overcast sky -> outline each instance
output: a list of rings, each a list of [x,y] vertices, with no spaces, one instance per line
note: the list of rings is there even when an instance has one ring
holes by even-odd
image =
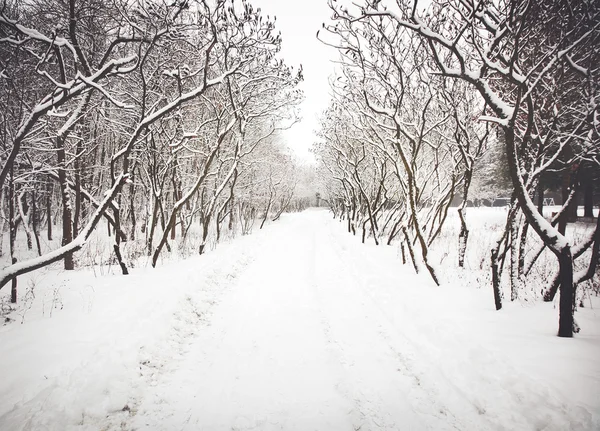
[[[331,14],[325,0],[253,0],[252,4],[256,7],[260,7],[263,14],[277,17],[276,28],[281,31],[283,42],[281,53],[287,64],[297,67],[302,64],[304,71],[304,81],[301,86],[305,94],[305,100],[301,107],[301,113],[303,120],[284,134],[288,144],[301,160],[312,160],[312,156],[308,151],[315,139],[314,132],[317,128],[317,117],[327,106],[329,98],[329,91],[328,78],[333,72],[333,66],[330,60],[335,57],[335,51],[331,48],[324,45],[316,39],[316,34],[324,22],[328,21]]]

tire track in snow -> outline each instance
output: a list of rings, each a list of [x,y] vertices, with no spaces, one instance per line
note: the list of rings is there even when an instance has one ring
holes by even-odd
[[[353,261],[332,233],[331,223],[321,229],[319,237],[325,238],[318,249],[323,255],[321,260],[334,266],[321,268],[322,277],[329,277],[324,285],[337,286],[343,285],[343,289],[329,293],[329,299],[325,298],[331,304],[340,300],[350,309],[358,315],[364,326],[350,333],[343,328],[348,323],[338,322],[338,330],[334,332],[335,342],[346,356],[345,362],[348,374],[346,389],[349,397],[353,398],[358,410],[356,427],[365,426],[369,429],[481,429],[488,428],[479,422],[465,428],[459,419],[453,415],[445,405],[441,404],[434,388],[428,385],[421,372],[415,371],[414,360],[410,358],[416,356],[412,350],[408,339],[404,338],[400,341],[397,336],[390,335],[395,332],[384,314],[365,289],[363,278],[357,271]],[[379,362],[386,370],[388,375],[401,374],[404,378],[391,379],[396,388],[386,388],[384,383],[369,375],[368,365],[372,358],[364,358],[365,354],[379,356]],[[361,386],[371,385],[383,392],[388,391],[386,397],[395,398],[396,407],[387,399],[376,393],[365,391]],[[355,343],[373,339],[374,351],[362,351]],[[361,361],[363,369],[356,372],[354,368],[360,367]],[[405,353],[394,346],[403,346]],[[399,394],[400,389],[407,392]]]
[[[394,350],[406,366],[404,372],[413,375],[418,387],[426,390],[419,392],[426,397],[425,403],[435,401],[433,412],[438,410],[453,420],[459,429],[480,429],[501,430],[524,429],[539,430],[594,429],[590,413],[584,409],[570,407],[553,395],[544,382],[536,382],[516,366],[511,359],[498,354],[468,336],[469,332],[452,318],[446,322],[444,313],[431,320],[432,313],[428,311],[429,320],[420,318],[419,311],[425,304],[429,290],[435,295],[449,294],[443,287],[427,286],[428,277],[409,274],[404,280],[419,284],[420,293],[416,297],[409,286],[400,284],[402,271],[389,272],[390,260],[379,261],[381,248],[364,246],[342,232],[333,223],[329,223],[329,234],[341,260],[348,263],[348,271],[364,295],[376,309],[385,329],[380,334],[390,340],[390,349]],[[390,304],[395,304],[397,308],[390,308]]]

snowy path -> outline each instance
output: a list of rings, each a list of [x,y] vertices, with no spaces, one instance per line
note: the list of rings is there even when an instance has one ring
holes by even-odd
[[[286,216],[262,230],[223,245],[205,255],[157,268],[141,268],[129,277],[112,276],[92,278],[84,273],[46,275],[23,324],[0,327],[0,370],[13,370],[0,378],[0,430],[115,430],[209,430],[321,430],[325,431],[426,430],[600,430],[600,311],[590,308],[579,310],[578,319],[585,331],[570,341],[555,337],[556,311],[550,303],[527,308],[515,303],[499,313],[494,310],[489,290],[463,287],[457,281],[438,287],[399,262],[396,248],[361,244],[325,211],[311,210]],[[48,317],[46,302],[59,292],[63,306]]]
[[[358,251],[362,246],[355,241],[345,242],[339,225],[325,222],[326,213],[313,210],[274,227],[256,259],[240,274],[236,286],[230,290],[215,309],[209,325],[202,330],[175,371],[164,376],[143,400],[133,420],[135,429],[158,430],[467,430],[502,429],[567,429],[585,424],[589,418],[565,419],[566,407],[549,395],[544,387],[529,379],[474,343],[467,347],[463,338],[454,339],[455,327],[439,323],[415,328],[403,312],[418,313],[419,303],[396,308],[403,301],[390,292],[401,290],[402,282],[428,284],[422,277],[417,279],[404,269],[385,271],[381,263]],[[447,338],[455,358],[443,364],[444,345],[437,346],[439,338]],[[406,333],[416,330],[430,331],[408,338]],[[471,366],[482,370],[464,373]],[[496,376],[486,376],[495,368]],[[514,384],[514,393],[506,389]]]
[[[135,424],[142,429],[224,429],[346,430],[359,429],[452,429],[453,425],[443,414],[424,405],[425,395],[415,379],[405,368],[397,340],[385,333],[385,319],[353,276],[350,263],[345,262],[323,222],[322,214],[313,212],[312,217],[298,218],[273,234],[260,255],[239,279],[238,284],[216,310],[211,323],[195,341],[179,369],[157,386],[142,405]]]

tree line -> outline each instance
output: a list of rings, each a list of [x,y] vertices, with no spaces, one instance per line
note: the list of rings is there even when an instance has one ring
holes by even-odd
[[[335,215],[346,220],[348,231],[374,240],[375,244],[399,242],[403,264],[410,262],[416,271],[426,271],[437,285],[442,279],[428,257],[430,248],[439,236],[453,200],[459,199],[458,267],[464,267],[470,230],[466,212],[474,178],[490,171],[486,163],[504,163],[510,180],[510,204],[504,228],[493,247],[489,264],[496,309],[502,308],[501,277],[506,263],[511,291],[510,300],[516,300],[525,283],[537,282],[527,278],[544,248],[551,251],[557,261],[557,270],[543,288],[543,298],[549,302],[560,291],[558,336],[571,337],[577,328],[574,318],[577,286],[596,277],[600,242],[600,221],[591,230],[589,236],[577,242],[567,237],[566,226],[577,206],[575,196],[585,183],[586,209],[592,211],[593,181],[580,179],[597,177],[600,166],[600,8],[598,2],[551,0],[543,3],[525,0],[469,1],[368,0],[351,4],[329,0],[332,18],[316,36],[338,51],[337,74],[331,79],[332,100],[321,121],[320,140],[315,149],[330,205]],[[564,204],[549,220],[543,214],[543,186],[557,171],[563,179]]]
[[[136,242],[154,267],[162,253],[171,250],[173,240],[204,253],[211,234],[217,242],[225,230],[249,233],[257,220],[261,228],[267,218],[277,219],[285,210],[300,209],[308,203],[294,195],[301,174],[292,157],[281,147],[279,132],[297,122],[297,107],[303,96],[297,85],[303,80],[302,69],[289,66],[278,56],[282,41],[275,27],[275,17],[266,16],[245,0],[132,0],[50,0],[26,2],[3,0],[0,9],[0,204],[1,232],[8,231],[11,264],[0,270],[0,288],[18,276],[62,260],[67,271],[76,268],[76,255],[100,224],[111,238],[114,257],[125,275],[129,267],[123,255],[123,243]],[[35,247],[38,257],[18,260],[15,242],[18,231],[25,232],[29,249]],[[61,245],[50,249],[40,238],[44,229],[48,241],[60,234]],[[200,232],[192,245],[189,230]],[[61,228],[52,228],[58,219]]]

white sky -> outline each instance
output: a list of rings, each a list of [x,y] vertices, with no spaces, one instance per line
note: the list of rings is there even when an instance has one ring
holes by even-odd
[[[260,7],[263,15],[276,16],[276,29],[281,31],[283,41],[281,55],[288,65],[293,65],[296,69],[301,63],[304,71],[304,81],[301,85],[305,95],[305,100],[301,107],[302,120],[283,134],[288,144],[302,161],[314,160],[308,150],[316,138],[314,132],[318,127],[317,116],[327,108],[329,97],[329,89],[328,78],[333,72],[333,65],[331,61],[336,54],[334,49],[323,44],[316,39],[316,32],[322,27],[322,23],[329,21],[331,13],[325,0],[252,0],[253,6]]]

